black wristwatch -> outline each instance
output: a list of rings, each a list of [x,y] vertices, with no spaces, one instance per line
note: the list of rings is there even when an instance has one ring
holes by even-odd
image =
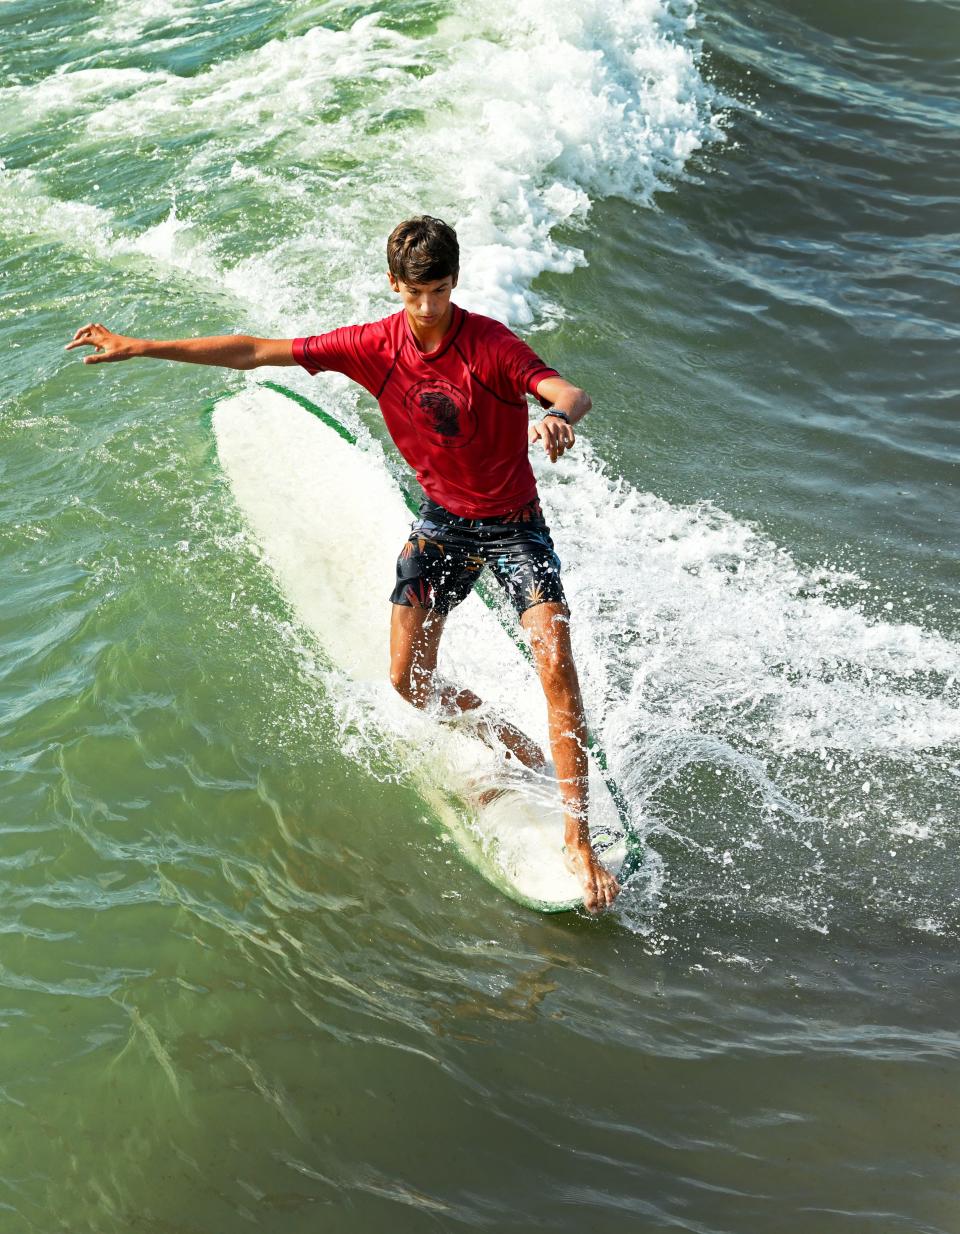
[[[567,413],[561,410],[551,407],[544,412],[544,419],[548,416],[553,416],[559,418],[567,424],[571,424]]]

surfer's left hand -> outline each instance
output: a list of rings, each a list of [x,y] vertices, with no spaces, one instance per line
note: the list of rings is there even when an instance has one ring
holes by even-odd
[[[549,416],[530,425],[528,435],[529,442],[532,446],[540,439],[543,443],[544,448],[552,464],[575,444],[576,438],[572,426],[556,416]]]

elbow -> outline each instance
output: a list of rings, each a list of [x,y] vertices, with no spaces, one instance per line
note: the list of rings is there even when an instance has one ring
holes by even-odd
[[[237,352],[232,361],[231,367],[242,371],[254,369],[264,363],[258,347],[259,340],[246,336],[239,340],[241,344],[238,348]]]
[[[577,396],[579,405],[578,409],[581,417],[586,415],[592,409],[592,400],[589,394],[582,389],[578,389]]]

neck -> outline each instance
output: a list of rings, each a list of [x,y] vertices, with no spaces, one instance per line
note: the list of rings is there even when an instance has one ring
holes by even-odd
[[[425,352],[433,351],[439,346],[452,323],[453,309],[454,304],[450,303],[444,316],[437,322],[426,327],[420,323],[407,311],[407,320],[411,330],[420,348]]]

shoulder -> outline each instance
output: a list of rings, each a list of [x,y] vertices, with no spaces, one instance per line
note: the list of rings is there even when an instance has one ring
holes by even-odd
[[[525,347],[523,341],[504,323],[494,318],[480,314],[464,311],[462,327],[458,333],[456,341],[459,348],[471,362],[496,366],[502,364],[515,349]]]
[[[529,374],[542,371],[553,371],[550,365],[546,364],[527,342],[499,320],[478,314],[469,314],[470,329],[463,332],[472,341],[472,356],[506,371],[513,379],[520,379],[524,385]]]
[[[402,313],[373,321],[341,327],[333,333],[339,336],[342,343],[349,346],[360,355],[374,356],[383,353],[393,353],[403,340]]]
[[[383,338],[400,343],[405,336],[404,310],[401,310],[390,315],[360,327],[369,333],[371,337]]]
[[[356,332],[356,337],[371,341],[382,339],[390,340],[402,338],[403,334],[403,310],[379,319],[349,327]]]
[[[385,372],[389,371],[394,361],[398,348],[396,325],[392,317],[378,321],[342,326],[321,334],[295,340],[293,348],[294,359],[312,374],[323,371],[338,371],[363,385],[372,392],[380,387]]]
[[[502,322],[494,318],[465,310],[460,310],[464,313],[463,335],[480,342],[500,342],[519,339],[517,335],[507,326]]]

